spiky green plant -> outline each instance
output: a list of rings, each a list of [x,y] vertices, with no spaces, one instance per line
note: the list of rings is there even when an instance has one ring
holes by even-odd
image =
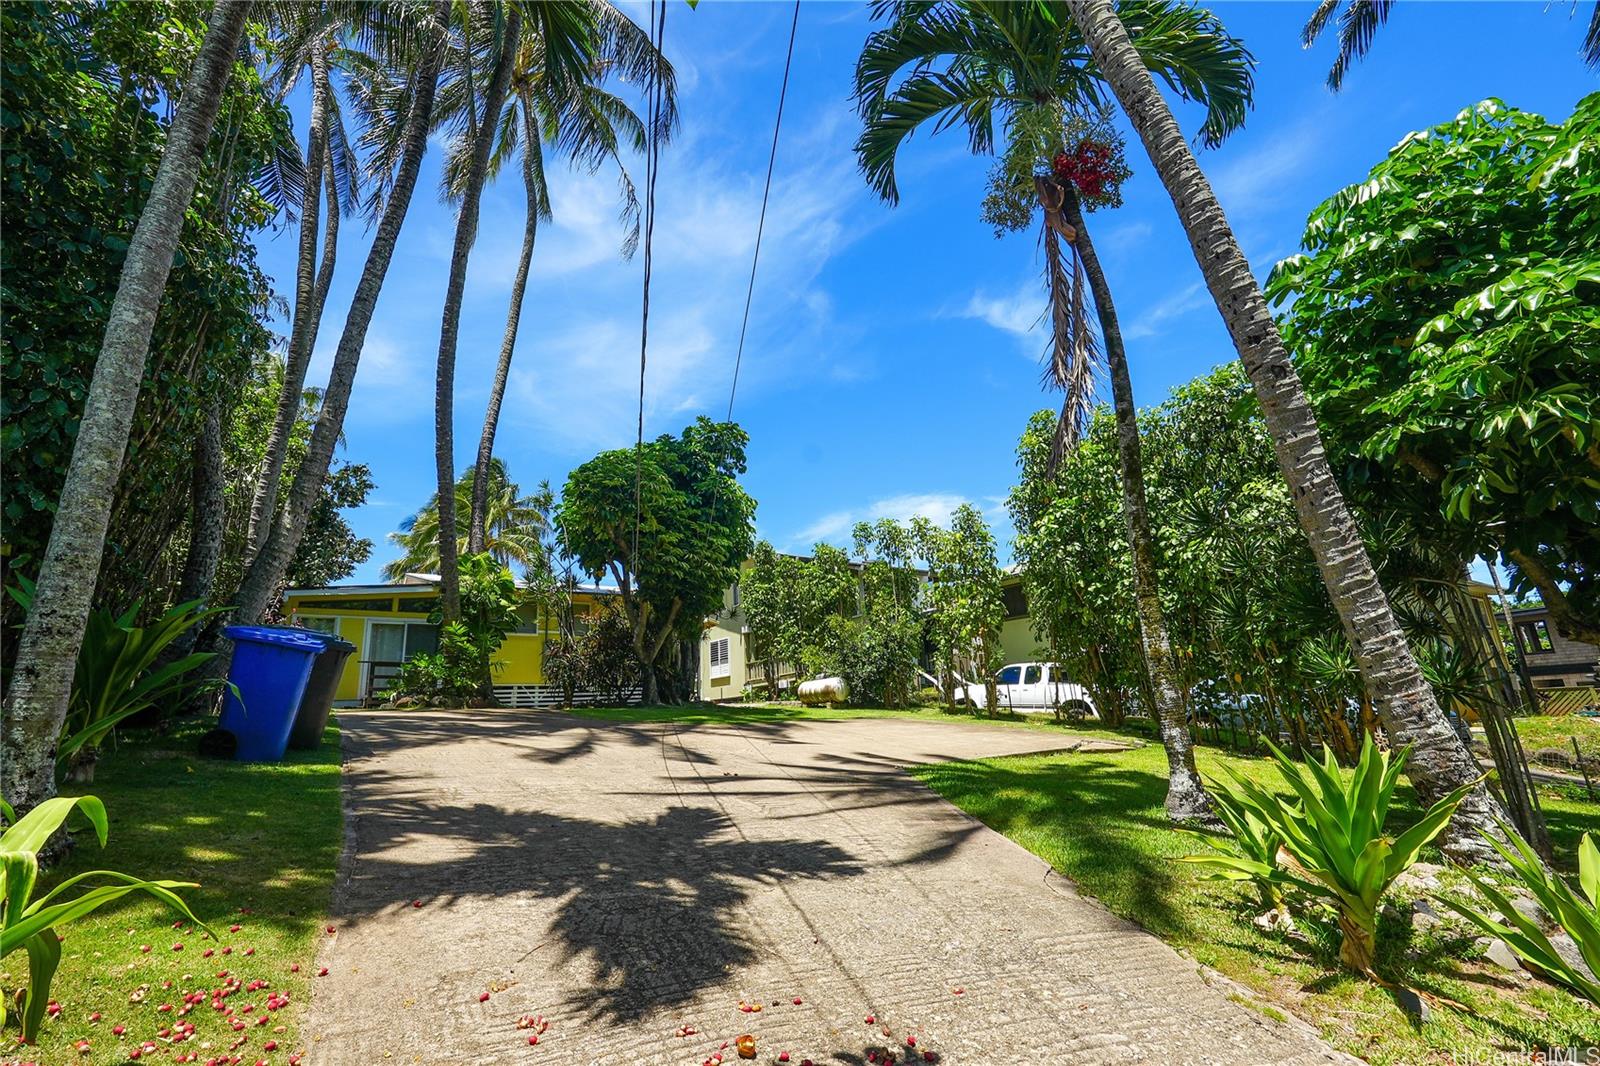
[[[1283,888],[1294,881],[1278,861],[1284,838],[1271,825],[1253,811],[1247,802],[1224,785],[1213,782],[1211,793],[1214,813],[1230,829],[1231,837],[1188,831],[1190,835],[1212,849],[1214,853],[1185,856],[1178,860],[1199,866],[1205,879],[1253,883],[1260,894],[1261,903],[1267,910],[1287,914],[1283,898]]]
[[[1422,848],[1437,837],[1476,782],[1460,787],[1433,804],[1415,824],[1395,838],[1384,831],[1391,801],[1410,749],[1394,755],[1378,750],[1369,734],[1352,775],[1342,775],[1332,751],[1325,748],[1322,762],[1296,762],[1264,737],[1284,781],[1295,794],[1291,800],[1225,768],[1229,781],[1215,780],[1214,786],[1282,839],[1282,847],[1291,859],[1288,871],[1297,885],[1334,905],[1342,935],[1340,961],[1359,973],[1372,974],[1376,951],[1377,911],[1383,896],[1399,874],[1415,862]]]
[[[37,854],[76,808],[81,809],[93,826],[102,848],[107,841],[108,827],[104,805],[93,795],[47,799],[18,820],[10,806],[0,801],[0,813],[9,825],[0,836],[0,959],[21,948],[27,951],[29,963],[28,987],[23,997],[21,1024],[23,1041],[35,1040],[49,1001],[49,990],[61,957],[59,928],[133,892],[145,892],[161,900],[198,927],[210,932],[172,889],[198,887],[195,883],[164,880],[152,881],[109,870],[88,871],[68,878],[35,901],[32,897],[39,871]],[[117,883],[90,888],[71,899],[60,898],[69,890],[90,879],[107,879]],[[6,998],[0,995],[0,1026],[6,1020]]]
[[[1580,841],[1578,879],[1581,893],[1546,868],[1532,848],[1507,824],[1500,823],[1506,842],[1488,839],[1510,866],[1517,881],[1532,894],[1550,917],[1574,940],[1588,972],[1564,958],[1534,919],[1518,911],[1504,893],[1494,885],[1469,873],[1468,877],[1487,901],[1505,918],[1495,922],[1485,912],[1463,901],[1441,895],[1440,902],[1468,919],[1489,935],[1503,940],[1512,950],[1552,979],[1567,986],[1594,1003],[1600,1004],[1600,983],[1594,976],[1600,973],[1600,850],[1588,833]]]

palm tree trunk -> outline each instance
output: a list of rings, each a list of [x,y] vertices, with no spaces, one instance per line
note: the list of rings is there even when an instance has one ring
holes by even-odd
[[[1210,803],[1197,773],[1185,705],[1175,674],[1169,637],[1161,606],[1153,540],[1150,529],[1137,418],[1126,353],[1109,285],[1086,227],[1076,191],[1064,183],[1055,183],[1062,190],[1061,213],[1074,232],[1074,239],[1095,304],[1110,379],[1117,433],[1124,515],[1131,549],[1136,611],[1143,652],[1155,697],[1157,719],[1169,766],[1169,788],[1164,807],[1174,821],[1200,820],[1210,815]]]
[[[1425,804],[1482,777],[1473,759],[1447,721],[1420,670],[1378,581],[1354,520],[1333,477],[1309,401],[1271,317],[1264,296],[1234,238],[1223,211],[1165,101],[1138,56],[1109,0],[1066,0],[1094,58],[1143,143],[1178,212],[1206,282],[1254,386],[1303,530],[1383,721],[1395,740],[1414,746],[1406,771]],[[1446,852],[1463,861],[1494,861],[1495,854],[1480,834],[1496,831],[1495,818],[1504,812],[1480,782],[1458,809],[1442,840]]]
[[[191,495],[190,536],[177,597],[179,603],[195,600],[210,601],[222,550],[226,510],[224,459],[221,402],[215,398],[209,403],[194,453]],[[192,626],[173,643],[176,650],[186,652],[192,648],[198,634]]]
[[[343,424],[364,342],[414,189],[426,147],[444,46],[442,29],[415,69],[410,91],[410,105],[402,135],[402,152],[396,175],[347,314],[344,330],[336,350],[328,384],[306,455],[298,471],[279,519],[274,524],[247,571],[236,599],[235,617],[252,623],[260,618],[281,582],[303,536],[312,506],[325,478]]]
[[[525,226],[518,267],[514,278],[504,333],[495,375],[488,401],[475,464],[471,494],[471,510],[469,530],[469,552],[478,553],[484,551],[486,535],[486,514],[490,467],[499,417],[513,356],[538,225],[538,200],[534,176],[530,173],[532,153],[524,146],[524,182],[527,198]],[[531,121],[525,121],[524,137],[537,134]]]
[[[317,247],[319,210],[327,142],[329,101],[326,42],[319,40],[311,46],[311,104],[304,184],[300,212],[295,308],[288,345],[282,387],[264,453],[264,467],[253,495],[245,543],[245,565],[256,555],[272,524],[290,437],[300,410],[304,383],[311,356],[310,338],[314,330],[313,317],[319,306],[317,295]]]
[[[324,154],[324,171],[326,210],[321,261],[317,271],[315,298],[306,345],[307,351],[314,352],[322,314],[331,285],[337,254],[337,243],[341,211],[341,202],[334,168],[331,144]],[[327,83],[326,64],[322,72],[325,92],[332,101],[331,87]]]
[[[10,679],[0,751],[2,793],[19,815],[53,794],[55,750],[65,716],[75,666],[101,560],[112,501],[121,469],[158,309],[250,7],[240,0],[223,0],[213,7],[198,55],[182,91],[149,196],[130,241],[75,440],[73,452]]]
[[[514,7],[507,14],[503,39],[484,101],[483,118],[476,129],[458,217],[442,321],[437,365],[435,414],[437,491],[438,495],[441,611],[446,622],[460,618],[453,426],[453,393],[460,317],[468,260],[476,236],[483,188],[486,183],[489,159],[514,65],[520,10]]]

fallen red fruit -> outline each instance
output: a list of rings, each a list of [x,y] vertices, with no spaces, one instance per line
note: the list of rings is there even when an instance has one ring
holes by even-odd
[[[102,1016],[101,1012],[95,1011],[89,1017],[89,1022],[97,1022],[101,1020]]]
[[[530,1046],[538,1044],[538,1034],[532,1034],[528,1036],[527,1042]]]
[[[874,1024],[876,1019],[874,1015],[868,1014],[865,1019],[865,1024]]]
[[[418,899],[412,901],[412,906],[415,908],[421,908],[423,904],[422,900]]]
[[[270,1052],[276,1050],[278,1045],[275,1040],[268,1040],[263,1045],[263,1050]]]
[[[793,1005],[801,1005],[803,1000],[799,997],[795,997],[793,1000]]]
[[[490,993],[486,992],[481,992],[478,997],[479,1002],[487,1002],[490,998]]]
[[[778,1062],[785,1063],[790,1061],[790,1056],[787,1051],[783,1051],[778,1056]]]
[[[120,1037],[125,1033],[125,1026],[119,1024],[113,1027],[113,1034]]]
[[[336,927],[333,925],[327,925],[325,928],[327,934],[332,935],[336,933]]]
[[[229,932],[237,932],[241,930],[242,926],[238,924],[233,924],[229,926]]]
[[[324,977],[328,975],[329,972],[327,967],[323,967],[319,969],[317,976]]]
[[[152,946],[148,944],[142,944],[139,949],[141,953],[148,953],[152,950]]]
[[[300,965],[297,963],[292,963],[290,966],[290,973],[298,973],[300,970]]]
[[[938,1062],[938,1055],[932,1051],[924,1051],[922,1057],[925,1062],[934,1063]]]
[[[916,1047],[916,1039],[914,1035],[908,1035],[905,1042],[908,1047]]]
[[[174,943],[171,950],[175,952],[180,952],[184,950],[184,945],[180,942],[178,943]]]

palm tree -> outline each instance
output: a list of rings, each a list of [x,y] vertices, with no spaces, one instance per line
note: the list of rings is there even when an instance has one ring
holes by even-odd
[[[329,70],[339,65],[344,51],[338,35],[349,27],[331,17],[321,5],[292,5],[268,9],[280,18],[280,59],[272,79],[280,100],[293,90],[303,73],[310,77],[310,110],[301,194],[294,310],[286,349],[284,383],[266,443],[263,466],[252,497],[245,542],[246,564],[257,552],[273,520],[291,434],[300,409],[299,401],[335,264],[339,216],[354,211],[359,193],[359,168],[347,137],[337,96],[334,92]],[[320,259],[317,250],[317,226],[324,196],[328,205]]]
[[[1098,65],[1144,145],[1175,206],[1201,270],[1256,391],[1301,524],[1381,718],[1394,739],[1414,747],[1406,769],[1424,805],[1482,777],[1478,767],[1441,710],[1401,630],[1328,462],[1311,406],[1253,274],[1232,233],[1224,213],[1111,0],[1064,0],[1072,21],[1080,28]],[[1480,834],[1494,831],[1499,806],[1481,782],[1461,805],[1445,834],[1444,847],[1452,856],[1469,861],[1493,861],[1494,854]]]
[[[485,526],[478,538],[482,548],[468,548],[468,537],[458,535],[458,551],[487,551],[503,566],[519,565],[525,570],[542,570],[546,562],[543,538],[549,527],[548,513],[553,501],[547,484],[533,495],[523,495],[519,485],[510,480],[504,461],[495,457],[490,464],[489,490],[486,495]],[[384,580],[399,581],[409,572],[437,573],[440,565],[438,508],[436,494],[415,514],[404,520],[399,531],[389,534],[389,540],[403,551],[402,557],[384,566]],[[474,484],[475,468],[468,468],[453,484],[458,512],[466,512]]]
[[[1395,0],[1321,0],[1302,31],[1302,45],[1311,48],[1338,14],[1338,53],[1326,79],[1329,88],[1336,92],[1340,90],[1349,68],[1369,51],[1377,32],[1387,22]],[[1592,10],[1584,42],[1580,52],[1584,61],[1591,69],[1600,68],[1600,0],[1596,1]]]
[[[3,794],[20,814],[53,794],[55,746],[65,717],[75,665],[96,584],[112,504],[123,461],[158,308],[249,11],[249,3],[227,0],[214,6],[198,54],[177,102],[165,149],[126,254],[36,586],[36,594],[19,643],[5,708],[3,740]]]
[[[866,126],[855,148],[868,181],[886,200],[897,200],[893,165],[900,145],[917,127],[932,122],[934,130],[965,124],[974,152],[994,151],[997,119],[1007,139],[1006,159],[997,169],[998,188],[987,207],[992,218],[1026,226],[1036,198],[1047,218],[1043,236],[1051,298],[1053,333],[1051,376],[1066,393],[1055,451],[1076,442],[1093,384],[1093,349],[1083,316],[1082,285],[1069,283],[1056,243],[1061,236],[1072,243],[1095,300],[1111,381],[1118,432],[1124,515],[1129,534],[1142,645],[1170,770],[1166,809],[1176,821],[1205,817],[1210,807],[1196,770],[1187,719],[1162,611],[1146,507],[1136,414],[1123,344],[1107,281],[1084,225],[1078,192],[1068,183],[1035,175],[1068,147],[1064,131],[1067,115],[1102,107],[1104,87],[1079,34],[1058,4],[1047,6],[974,0],[960,3],[883,3],[877,10],[889,16],[889,25],[869,38],[857,67],[856,96]],[[1185,97],[1203,103],[1208,114],[1201,136],[1215,144],[1241,124],[1251,96],[1253,58],[1204,11],[1155,1],[1122,5],[1142,61],[1157,71]],[[892,80],[907,67],[911,72],[895,87]]]
[[[461,182],[460,203],[444,304],[437,361],[435,407],[435,455],[440,563],[439,569],[442,612],[446,621],[456,620],[460,614],[454,483],[454,379],[459,325],[468,261],[477,233],[479,211],[499,116],[509,89],[521,28],[521,6],[494,4],[481,14],[468,8],[461,28],[464,40],[461,54],[467,65],[459,80],[465,90],[464,129],[458,138],[468,146],[469,153]],[[474,34],[480,32],[488,34],[492,59],[487,84],[480,101],[473,78]],[[546,46],[588,48],[586,35],[577,40],[542,43]]]
[[[365,121],[363,139],[371,150],[368,172],[373,179],[369,202],[380,212],[373,240],[349,307],[311,439],[286,501],[246,571],[236,599],[235,617],[252,622],[260,618],[281,582],[299,545],[340,435],[361,353],[426,150],[435,97],[446,48],[445,26],[432,8],[418,10],[410,6],[371,5],[371,14],[384,17],[376,44],[382,55],[363,60],[364,76],[352,82],[356,104]]]
[[[617,165],[623,202],[623,257],[631,257],[639,236],[639,209],[634,187],[620,157],[623,145],[643,153],[648,135],[644,124],[624,101],[601,86],[612,73],[631,83],[663,86],[663,113],[655,136],[665,142],[676,124],[675,72],[640,27],[607,6],[597,8],[600,35],[596,58],[582,79],[568,82],[550,77],[536,42],[525,39],[519,48],[507,105],[499,123],[499,138],[490,161],[490,177],[497,175],[513,153],[519,155],[526,200],[525,226],[495,376],[492,382],[476,458],[470,500],[469,551],[481,552],[490,479],[490,466],[500,413],[520,323],[520,316],[539,224],[552,218],[545,164],[546,144],[592,173],[609,160]],[[460,163],[447,167],[447,174],[461,171]]]

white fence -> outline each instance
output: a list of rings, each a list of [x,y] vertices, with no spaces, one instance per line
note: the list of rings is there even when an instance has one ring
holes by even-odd
[[[562,690],[557,686],[545,684],[494,685],[494,692],[497,703],[508,708],[553,708],[561,706],[563,702]],[[573,692],[573,707],[616,705],[614,693],[592,689],[578,689]],[[628,705],[640,703],[643,689],[636,687],[627,692],[622,702]]]

